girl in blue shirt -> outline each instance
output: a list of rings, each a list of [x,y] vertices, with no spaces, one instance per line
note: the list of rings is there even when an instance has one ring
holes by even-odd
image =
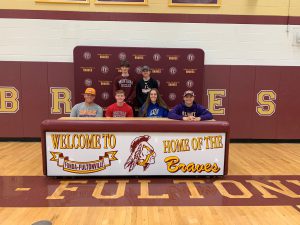
[[[167,106],[163,99],[161,97],[158,90],[159,89],[153,88],[149,93],[145,102],[141,108],[140,112],[140,116],[143,117],[157,117],[155,118],[164,117],[168,117],[168,111],[169,111]]]

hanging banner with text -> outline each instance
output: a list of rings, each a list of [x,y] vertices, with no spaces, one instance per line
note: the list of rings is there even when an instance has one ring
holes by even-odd
[[[204,7],[211,6],[221,6],[221,0],[169,0],[169,6],[206,6]]]
[[[91,132],[46,132],[46,146],[47,176],[108,176],[112,175],[125,176],[172,175],[202,175],[209,176],[224,175],[225,147],[225,141],[226,137],[225,133],[168,133],[150,132],[146,134],[133,132],[128,133],[120,132],[107,133]]]

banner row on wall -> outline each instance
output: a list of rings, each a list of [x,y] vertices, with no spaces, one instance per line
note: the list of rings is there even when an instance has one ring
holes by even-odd
[[[211,6],[220,6],[221,2],[221,0],[169,0],[168,5],[171,6],[206,6],[204,7]],[[93,4],[99,5],[103,4],[104,5],[148,5],[148,0],[95,0]],[[82,4],[91,4],[90,0],[35,0],[35,2],[40,3],[56,3],[54,4],[61,3]]]

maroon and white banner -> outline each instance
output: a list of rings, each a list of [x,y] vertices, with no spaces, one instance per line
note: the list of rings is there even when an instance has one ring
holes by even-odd
[[[46,132],[46,152],[47,176],[54,176],[141,176],[165,175],[170,176],[189,176],[202,175],[209,176],[224,175],[225,161],[225,146],[226,134],[222,132],[210,133],[166,133],[150,132],[146,134],[141,132],[132,132],[128,133],[120,132],[106,132],[102,133],[98,132]]]
[[[95,0],[95,4],[127,4],[142,5],[146,5],[148,2],[148,0]]]
[[[80,4],[89,4],[90,2],[90,0],[35,0],[35,2],[42,3],[65,3]]]
[[[179,6],[179,5],[186,6],[200,6],[202,5],[209,6],[207,5],[216,6],[220,5],[220,0],[169,0],[170,4],[170,5],[174,5]]]
[[[130,65],[129,74],[138,80],[142,78],[141,69],[142,65],[148,65],[152,71],[151,76],[158,81],[159,87],[159,91],[170,108],[182,101],[183,92],[188,89],[193,90],[196,94],[196,101],[202,101],[204,68],[204,51],[201,49],[187,49],[165,48],[144,48],[122,47],[105,47],[77,46],[74,50],[75,95],[75,103],[83,101],[82,94],[87,87],[94,87],[97,92],[96,103],[103,107],[106,107],[115,101],[113,94],[113,81],[114,77],[120,74],[120,61],[125,60],[129,61]]]

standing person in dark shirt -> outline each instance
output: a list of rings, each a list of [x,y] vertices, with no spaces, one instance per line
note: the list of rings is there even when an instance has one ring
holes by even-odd
[[[118,90],[123,90],[125,93],[125,100],[129,105],[133,106],[134,100],[135,99],[136,81],[134,78],[129,75],[129,71],[130,65],[128,61],[122,61],[121,64],[121,72],[122,74],[114,78],[113,83],[113,92],[114,96],[116,92]]]
[[[149,92],[154,88],[158,89],[158,85],[157,81],[150,77],[151,72],[149,67],[147,66],[143,66],[142,69],[142,74],[143,78],[140,80],[138,82],[136,86],[136,96],[139,108],[140,107],[145,103]]]
[[[168,117],[168,118],[177,120],[192,121],[210,120],[214,118],[213,117],[211,113],[203,106],[194,102],[194,97],[195,95],[193,91],[189,90],[184,92],[183,98],[184,102],[177,105],[169,112]]]

